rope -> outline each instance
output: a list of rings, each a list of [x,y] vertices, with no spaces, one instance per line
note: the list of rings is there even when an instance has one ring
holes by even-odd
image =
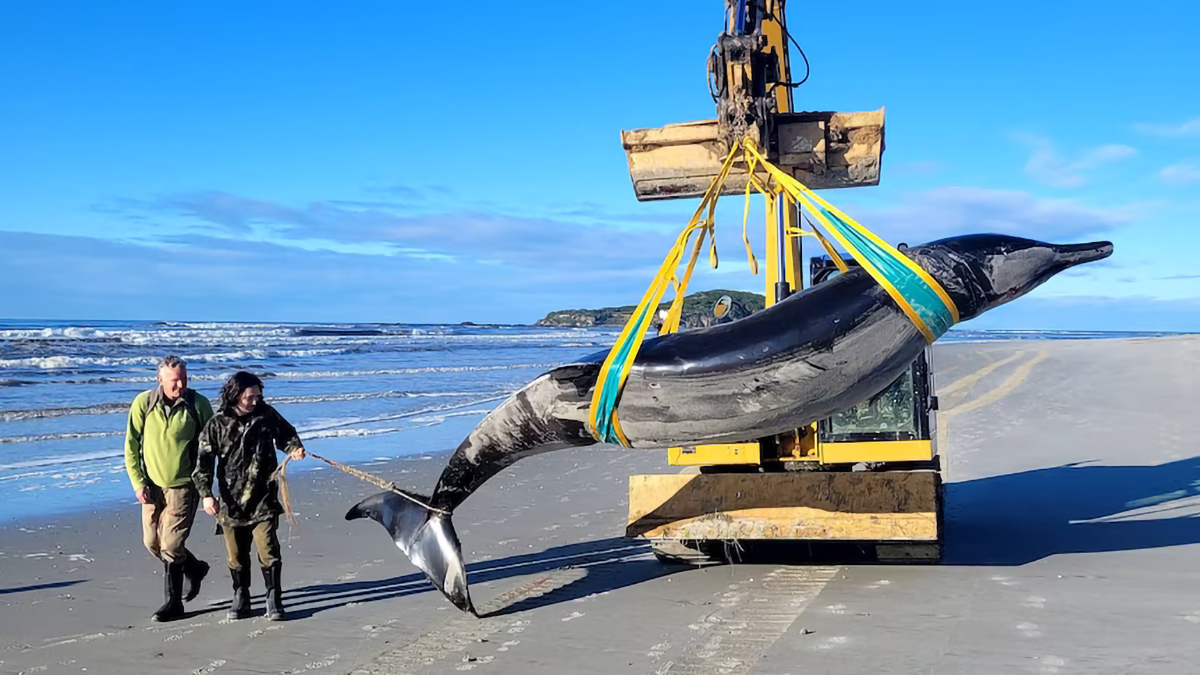
[[[589,425],[589,430],[597,441],[630,447],[616,416],[616,404],[637,353],[645,337],[659,302],[669,286],[675,286],[676,295],[664,326],[676,325],[682,303],[693,265],[702,247],[703,238],[714,233],[714,214],[716,201],[734,162],[740,154],[740,146],[734,146],[726,157],[721,170],[711,183],[689,222],[665,258],[655,278],[623,329],[602,365],[593,394]],[[695,243],[686,273],[676,281],[675,274],[693,234],[699,232],[699,240]],[[715,251],[710,260],[716,262]]]
[[[732,145],[719,173],[714,177],[695,212],[663,262],[657,274],[604,361],[591,400],[589,431],[596,440],[631,447],[617,419],[616,406],[655,310],[668,287],[674,287],[675,296],[659,335],[677,331],[686,288],[706,235],[713,239],[715,207],[733,165],[740,158],[747,175],[746,204],[743,214],[743,234],[751,270],[757,273],[757,264],[746,233],[751,193],[756,190],[766,198],[768,225],[776,205],[782,203],[804,215],[806,209],[816,219],[829,238],[808,219],[802,218],[800,228],[787,227],[783,236],[815,236],[843,273],[848,267],[829,237],[839,242],[896,303],[930,344],[960,320],[957,307],[941,285],[919,265],[771,162],[759,150],[750,137]],[[675,275],[693,233],[700,232],[682,278]],[[713,268],[717,264],[714,240],[711,261]],[[803,230],[803,221],[807,219],[811,230]]]
[[[745,139],[741,145],[751,163],[762,167],[774,181],[775,195],[783,195],[808,209],[825,230],[847,249],[855,260],[880,284],[923,335],[928,343],[932,343],[960,319],[957,307],[942,287],[931,275],[909,258],[782,170],[770,163],[759,151],[751,139]]]
[[[450,511],[434,507],[404,491],[392,482],[383,479],[379,477],[306,450],[306,456],[311,457],[325,463],[330,466],[370,483],[386,491],[390,491],[430,512],[447,516],[451,515]],[[286,469],[292,458],[289,453],[271,477],[277,481],[280,488],[281,502],[288,520],[294,524],[296,522],[291,505],[286,476]]]

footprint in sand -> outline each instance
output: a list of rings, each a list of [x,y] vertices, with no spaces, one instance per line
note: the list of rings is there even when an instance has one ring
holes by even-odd
[[[520,640],[511,640],[503,643],[497,650],[499,652],[506,652],[512,647],[520,644]]]
[[[743,623],[737,623],[731,624],[726,629],[730,635],[741,635],[746,632],[747,624]]]
[[[1047,655],[1039,658],[1040,667],[1038,671],[1050,674],[1058,673],[1062,667],[1066,665],[1066,660],[1060,657]]]
[[[721,623],[723,619],[713,613],[702,618],[698,623],[690,624],[688,628],[695,631],[702,631],[708,629],[713,625]]]
[[[192,675],[208,675],[226,664],[226,660],[215,660],[203,667],[192,671]]]
[[[747,594],[748,593],[727,593],[723,599],[719,603],[720,607],[727,609],[739,606],[742,602]]]
[[[341,656],[338,654],[334,654],[322,660],[306,664],[305,668],[309,670],[314,670],[326,668],[334,665]]]
[[[490,655],[481,657],[476,657],[469,655],[462,656],[462,663],[455,669],[461,671],[468,671],[473,669],[478,665],[489,663],[495,659],[495,657]]]
[[[1029,622],[1023,622],[1016,625],[1016,629],[1026,636],[1031,638],[1040,637],[1041,633],[1037,624]]]
[[[848,643],[848,638],[844,636],[835,636],[826,638],[816,645],[816,648],[820,650],[829,650],[838,648],[843,646]]]

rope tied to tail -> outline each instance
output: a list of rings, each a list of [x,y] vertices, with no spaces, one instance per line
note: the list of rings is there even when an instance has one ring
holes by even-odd
[[[399,488],[396,484],[369,473],[321,456],[305,449],[306,456],[311,457],[325,463],[330,466],[370,483],[386,491],[390,491],[430,512],[446,516],[451,515],[450,511],[434,507],[430,505]],[[271,477],[279,484],[281,502],[289,522],[296,523],[291,503],[286,476],[286,469],[291,460],[289,453]]]

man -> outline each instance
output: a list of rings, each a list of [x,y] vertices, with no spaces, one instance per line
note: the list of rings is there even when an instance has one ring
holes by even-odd
[[[154,621],[169,621],[184,616],[183,601],[194,599],[210,566],[196,558],[184,547],[198,507],[198,495],[191,478],[195,465],[200,432],[213,414],[209,400],[187,387],[186,363],[177,356],[167,356],[159,362],[157,372],[158,387],[138,394],[131,405],[126,433],[125,464],[137,499],[142,505],[143,541],[147,550],[164,564],[164,603],[153,615]],[[185,597],[183,585],[185,577],[188,583]]]

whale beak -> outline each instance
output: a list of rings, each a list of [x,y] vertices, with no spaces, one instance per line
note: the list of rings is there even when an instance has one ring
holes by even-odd
[[[1056,254],[1056,263],[1063,269],[1077,265],[1093,262],[1109,257],[1113,251],[1113,243],[1106,241],[1079,244],[1056,245],[1052,247]]]

